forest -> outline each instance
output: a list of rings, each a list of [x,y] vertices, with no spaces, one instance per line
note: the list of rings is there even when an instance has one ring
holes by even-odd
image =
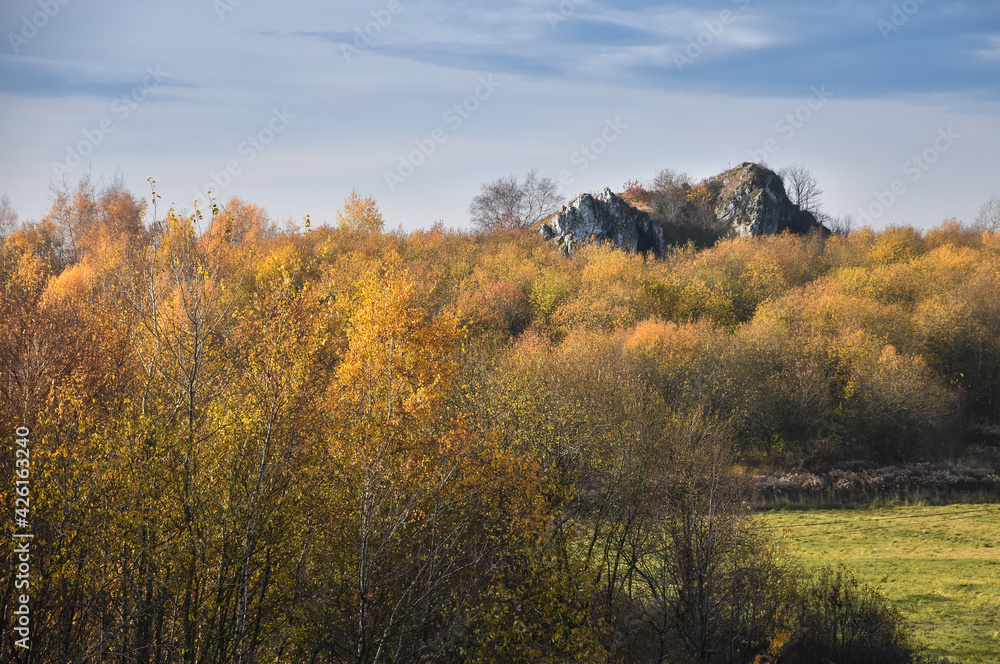
[[[97,186],[86,180],[58,196],[44,219],[0,225],[0,461],[15,469],[14,430],[30,430],[31,588],[18,589],[12,544],[0,573],[0,660],[7,662],[295,662],[747,662],[931,662],[917,635],[876,589],[839,566],[807,574],[753,513],[755,475],[922,463],[997,464],[1000,435],[1000,235],[949,220],[928,231],[899,227],[678,244],[660,259],[595,243],[567,255],[531,231],[387,230],[374,199],[351,194],[333,225],[277,224],[259,206],[236,198],[185,213],[165,206],[154,190],[140,198],[119,185]],[[15,606],[30,593],[31,648],[17,647]],[[0,481],[0,501],[15,505],[15,482]],[[1,538],[10,543],[15,523],[4,518]]]

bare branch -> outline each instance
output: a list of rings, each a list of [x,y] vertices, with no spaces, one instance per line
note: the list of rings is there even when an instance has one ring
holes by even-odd
[[[979,210],[973,226],[993,233],[1000,231],[1000,195],[994,195],[981,206]]]
[[[789,199],[801,208],[814,214],[819,214],[821,203],[820,198],[823,193],[814,175],[805,167],[799,164],[793,164],[781,170],[778,174],[782,179]]]
[[[563,200],[558,192],[556,183],[550,178],[545,177],[539,178],[537,169],[531,169],[523,183],[519,183],[516,175],[510,175],[482,185],[481,192],[473,200],[468,209],[473,227],[483,231],[513,230],[525,228],[543,219],[556,210]]]

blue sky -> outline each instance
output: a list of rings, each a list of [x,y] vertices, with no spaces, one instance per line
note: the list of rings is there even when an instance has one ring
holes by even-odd
[[[389,227],[465,226],[469,202],[484,181],[538,167],[540,174],[561,181],[566,197],[651,177],[667,166],[701,179],[747,160],[765,160],[773,169],[799,162],[814,171],[824,191],[824,210],[833,215],[851,214],[874,225],[907,224],[928,228],[953,215],[970,222],[981,204],[1000,191],[1000,3],[993,1],[792,2],[788,0],[720,0],[707,3],[579,0],[460,1],[456,0],[374,0],[344,4],[310,0],[182,0],[166,3],[143,0],[7,0],[0,11],[0,186],[23,217],[40,218],[48,208],[52,183],[123,174],[134,193],[145,194],[147,175],[156,178],[162,198],[186,209],[208,188],[223,200],[233,195],[263,205],[275,219],[331,221],[351,189],[376,196]]]

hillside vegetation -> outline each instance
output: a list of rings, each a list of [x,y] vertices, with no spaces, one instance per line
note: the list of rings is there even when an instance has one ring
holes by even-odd
[[[750,516],[748,475],[733,469],[827,468],[847,460],[889,463],[991,458],[1000,414],[1000,236],[946,222],[927,233],[908,228],[721,240],[710,248],[676,247],[658,260],[600,245],[585,246],[569,257],[531,232],[386,231],[374,201],[352,196],[334,227],[280,230],[259,207],[239,200],[188,215],[159,211],[118,187],[97,191],[85,184],[56,200],[48,216],[6,232],[0,255],[0,420],[31,429],[33,650],[27,654],[2,644],[3,661],[210,662],[618,662],[918,661],[918,642],[882,595],[840,570],[801,575],[788,562],[787,550]],[[2,603],[14,604],[13,563],[0,570]],[[0,500],[13,505],[13,482],[2,482]],[[15,450],[5,443],[0,457],[10,469]]]

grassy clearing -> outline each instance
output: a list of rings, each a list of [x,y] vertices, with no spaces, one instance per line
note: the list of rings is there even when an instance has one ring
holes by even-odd
[[[967,664],[1000,662],[1000,503],[938,506],[913,506],[807,511],[779,510],[760,513],[765,523],[779,532],[787,528],[791,534],[791,550],[807,568],[845,563],[865,581],[880,584],[883,591],[914,624],[918,638],[934,653]]]

